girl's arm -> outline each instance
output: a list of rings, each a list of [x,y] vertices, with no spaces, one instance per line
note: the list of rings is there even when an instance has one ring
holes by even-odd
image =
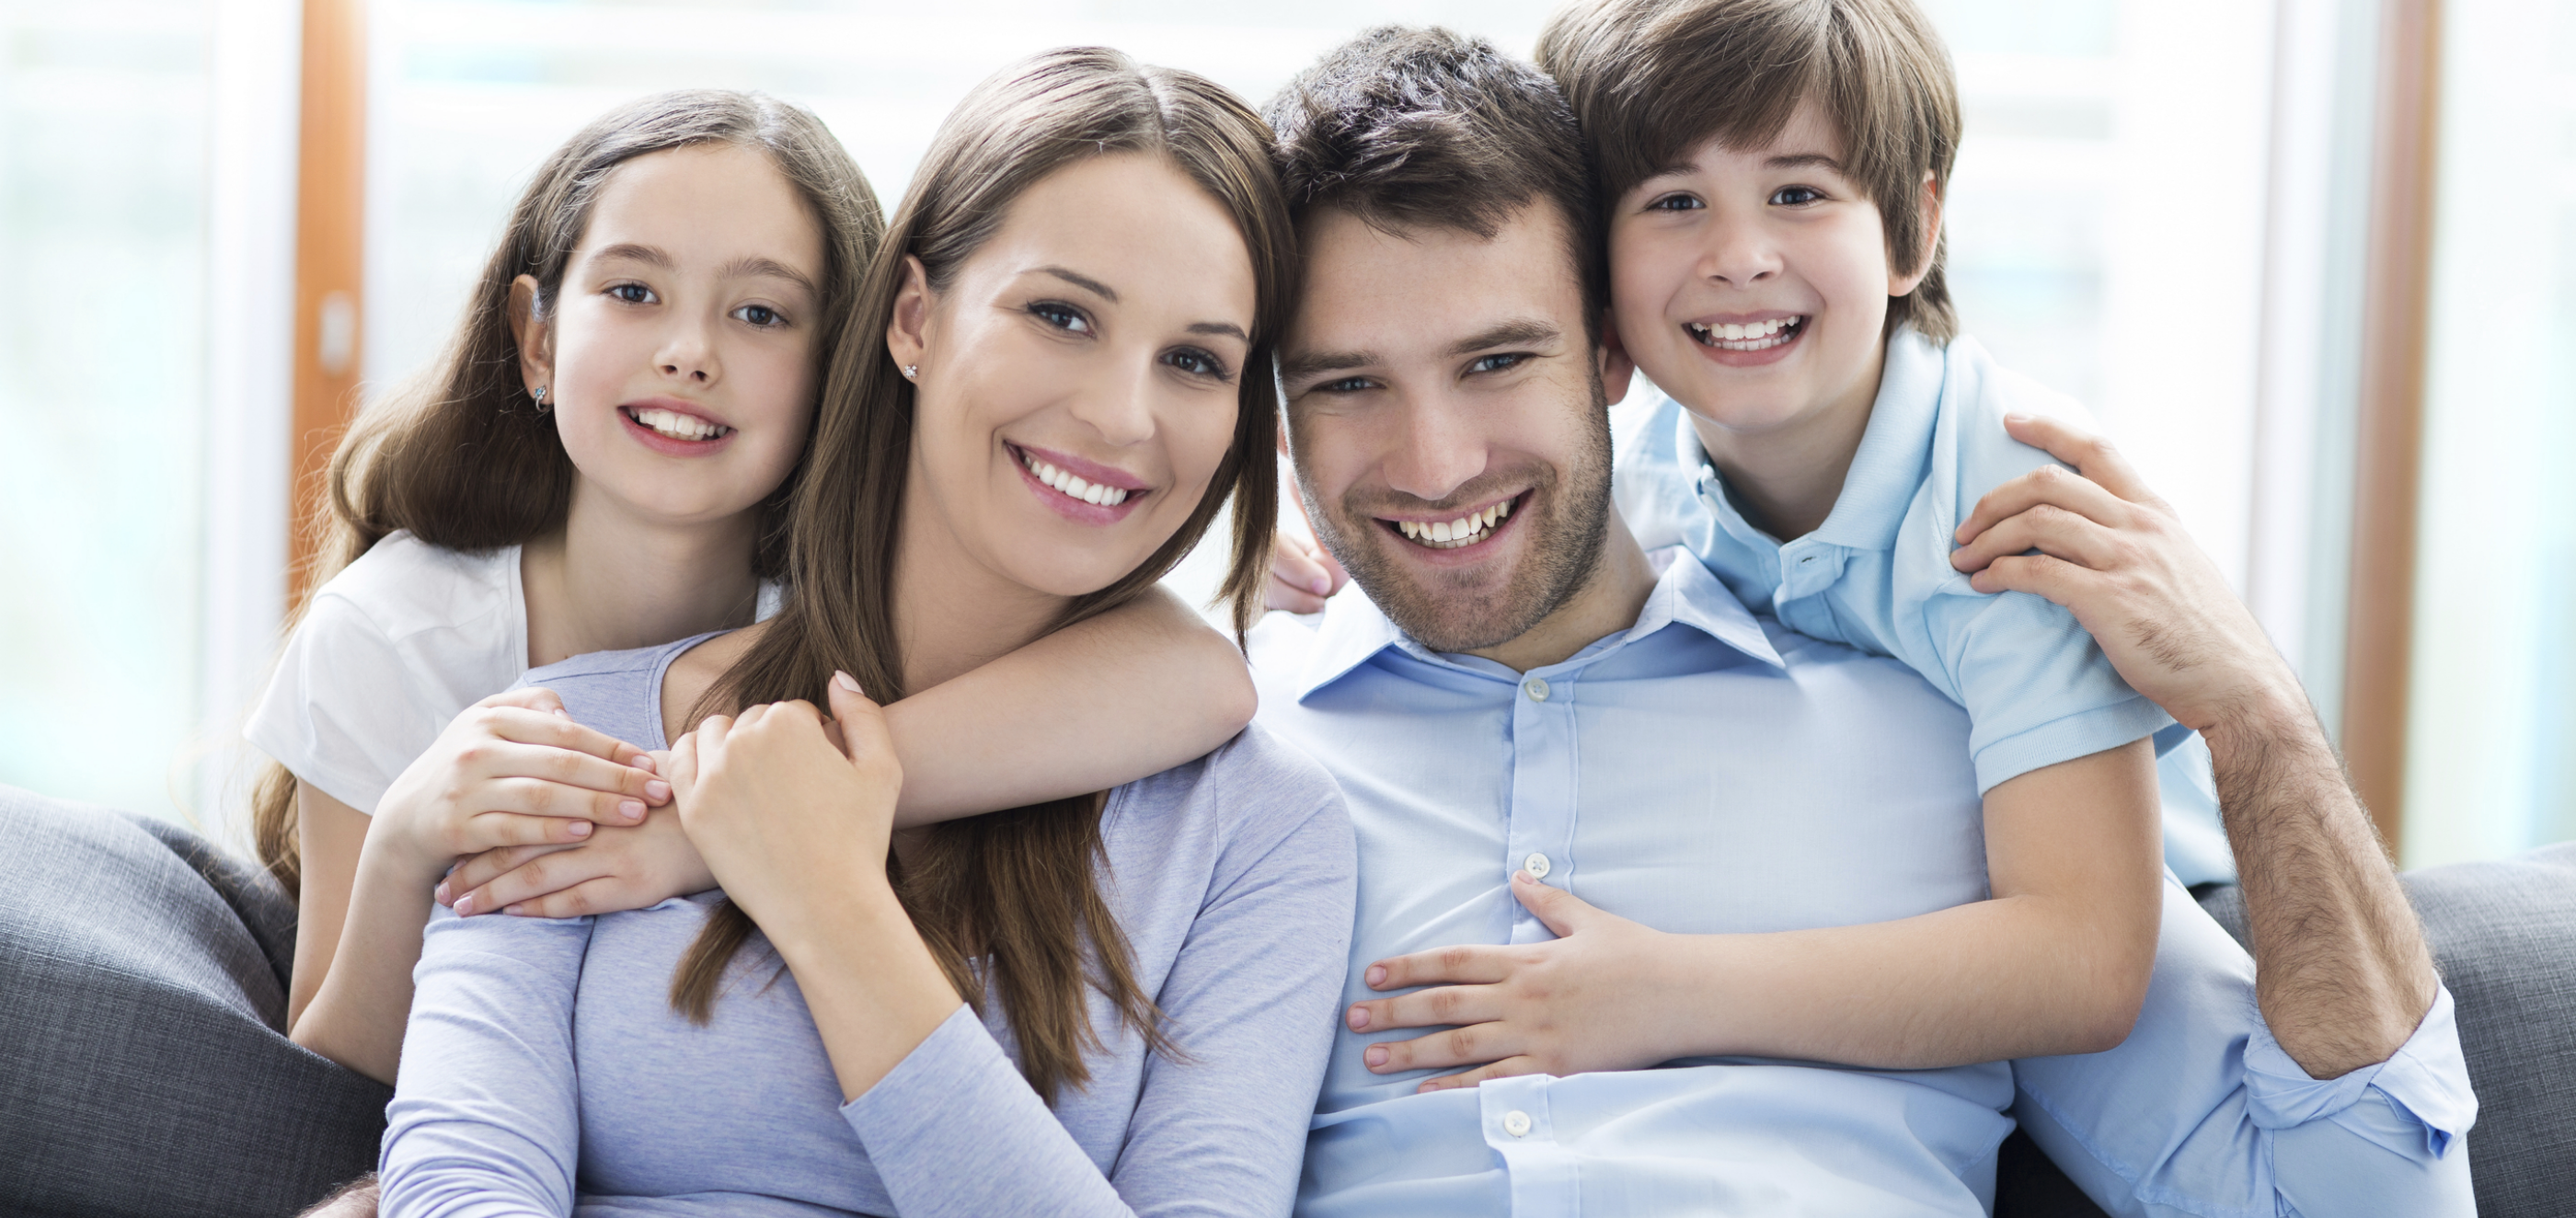
[[[298,783],[306,878],[300,900],[296,972],[290,984],[289,1033],[297,1043],[378,1081],[393,1083],[412,1000],[412,974],[440,876],[457,856],[505,845],[577,841],[600,825],[633,824],[670,793],[640,751],[559,715],[560,703],[545,690],[518,690],[488,698],[461,714],[433,746],[395,781],[372,819],[306,784]]]
[[[895,823],[909,827],[1117,787],[1201,757],[1236,735],[1251,719],[1258,701],[1247,668],[1235,646],[1169,592],[1157,587],[1111,612],[1056,632],[968,673],[884,708],[904,777]],[[632,829],[611,826],[578,848],[540,847],[498,850],[466,860],[442,888],[442,902],[470,896],[470,910],[562,918],[637,908],[714,887],[714,876],[670,818],[658,815]],[[693,649],[675,661],[666,677],[665,705],[689,708],[744,648],[728,637]],[[1116,714],[1067,714],[1068,709],[1115,706]]]
[[[1451,948],[1376,962],[1364,978],[1374,990],[1439,987],[1354,1005],[1345,1016],[1355,1030],[1465,1024],[1456,1032],[1372,1046],[1365,1058],[1377,1074],[1478,1064],[1466,1073],[1425,1081],[1423,1090],[1470,1085],[1490,1076],[1638,1068],[1686,1057],[1748,1054],[1898,1070],[2102,1051],[2124,1040],[2144,998],[2155,955],[2161,900],[2157,798],[2150,741],[2143,741],[2034,771],[1989,790],[1985,816],[1991,899],[1909,918],[1867,925],[1754,934],[1681,935],[1658,932],[1594,908],[1568,893],[1516,875],[1514,893],[1561,938],[1543,944]]]

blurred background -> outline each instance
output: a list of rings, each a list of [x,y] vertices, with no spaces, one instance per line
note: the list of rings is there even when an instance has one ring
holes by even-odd
[[[0,783],[228,827],[247,770],[236,726],[262,685],[292,595],[294,496],[370,389],[416,370],[444,339],[509,202],[544,152],[612,102],[676,86],[754,87],[811,105],[846,142],[891,208],[939,119],[973,82],[1021,53],[1095,42],[1210,75],[1256,102],[1358,27],[1387,20],[1451,25],[1527,53],[1548,0],[1052,1],[682,3],[594,0],[9,0],[0,10],[0,530]],[[2220,560],[2294,663],[2406,866],[2499,855],[2576,835],[2576,485],[2556,459],[2576,449],[2576,8],[2557,0],[1927,0],[1957,59],[1968,124],[1948,212],[1952,275],[1967,328],[2007,363],[2087,402]]]

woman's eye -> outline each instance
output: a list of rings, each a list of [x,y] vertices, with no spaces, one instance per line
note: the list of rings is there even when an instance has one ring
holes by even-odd
[[[1701,209],[1704,205],[1700,200],[1687,194],[1676,193],[1662,196],[1651,201],[1646,206],[1646,211],[1681,211]]]
[[[652,302],[653,294],[649,288],[639,284],[628,283],[615,285],[607,289],[608,294],[623,302],[631,304],[643,304]]]
[[[744,306],[735,310],[733,316],[755,327],[768,328],[785,324],[786,319],[774,309],[767,306],[754,304]]]
[[[1055,327],[1073,333],[1091,333],[1091,322],[1078,310],[1059,302],[1039,302],[1028,307],[1028,312]]]
[[[1782,188],[1773,195],[1771,201],[1774,205],[1796,206],[1819,201],[1824,198],[1823,194],[1814,188],[1803,186],[1792,186]]]
[[[1506,371],[1519,366],[1530,358],[1527,353],[1498,353],[1479,358],[1470,365],[1468,371],[1472,373],[1486,373]]]
[[[1218,379],[1226,377],[1226,368],[1212,355],[1204,351],[1184,348],[1167,353],[1163,358],[1166,364],[1186,373]]]

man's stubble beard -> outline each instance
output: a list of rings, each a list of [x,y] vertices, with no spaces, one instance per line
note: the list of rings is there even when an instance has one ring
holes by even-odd
[[[1543,468],[1529,498],[1531,507],[1545,504],[1544,512],[1516,509],[1513,526],[1528,532],[1521,545],[1522,559],[1495,588],[1467,573],[1417,569],[1395,558],[1387,548],[1414,544],[1390,535],[1353,496],[1345,498],[1339,513],[1325,511],[1299,479],[1299,492],[1320,541],[1382,612],[1408,635],[1432,651],[1454,653],[1490,649],[1523,636],[1571,600],[1594,576],[1605,548],[1611,501],[1612,456],[1606,397],[1597,372],[1588,377],[1590,401],[1582,445],[1560,477]],[[1472,481],[1451,497],[1460,507],[1481,497]],[[1362,536],[1344,535],[1345,521]]]

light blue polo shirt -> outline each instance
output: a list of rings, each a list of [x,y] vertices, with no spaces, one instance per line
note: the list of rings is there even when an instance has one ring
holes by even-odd
[[[2234,879],[2203,743],[2126,684],[2071,612],[2034,594],[1979,594],[1949,563],[1955,530],[1988,491],[2053,459],[2009,437],[2001,421],[2007,412],[2086,419],[2074,401],[2001,367],[1970,337],[1939,347],[1908,327],[1889,340],[1878,396],[1840,495],[1826,521],[1810,534],[1782,543],[1746,520],[1705,455],[1687,412],[1666,394],[1613,412],[1617,506],[1644,548],[1684,544],[1742,601],[1802,634],[1897,659],[1969,713],[1969,748],[1980,793],[2021,774],[2155,735],[2159,746],[2167,861],[2187,885]]]

